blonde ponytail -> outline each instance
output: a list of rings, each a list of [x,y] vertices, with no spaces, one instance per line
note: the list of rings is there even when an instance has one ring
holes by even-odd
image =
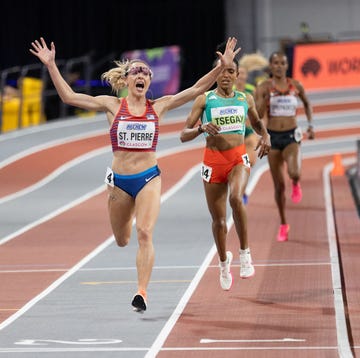
[[[113,92],[117,93],[122,89],[126,87],[126,78],[128,69],[130,64],[129,60],[124,60],[122,61],[114,61],[114,62],[117,66],[104,73],[101,75],[101,79],[108,83],[112,88]]]

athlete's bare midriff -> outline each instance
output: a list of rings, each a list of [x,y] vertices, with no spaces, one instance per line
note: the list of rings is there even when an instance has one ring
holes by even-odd
[[[143,151],[145,152],[123,151],[116,151],[113,153],[112,170],[117,173],[124,175],[129,175],[139,173],[152,167],[157,165],[157,160],[155,152]]]
[[[268,129],[272,131],[282,132],[283,131],[287,131],[293,129],[297,127],[297,121],[295,116],[289,117],[284,116],[282,117],[270,117],[268,121],[267,128]]]
[[[213,150],[223,151],[231,149],[241,145],[244,144],[244,137],[238,134],[218,134],[214,136],[207,136],[206,139],[206,147]]]

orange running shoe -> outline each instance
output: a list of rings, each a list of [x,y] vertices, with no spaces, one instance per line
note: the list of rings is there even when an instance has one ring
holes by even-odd
[[[299,182],[296,184],[292,183],[292,191],[291,198],[294,203],[299,203],[302,199],[302,190]]]
[[[290,229],[290,225],[288,224],[281,224],[279,229],[277,237],[277,241],[282,242],[287,241],[288,239],[288,233]]]

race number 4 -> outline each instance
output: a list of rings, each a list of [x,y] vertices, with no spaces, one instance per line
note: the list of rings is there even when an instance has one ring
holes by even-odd
[[[303,137],[302,131],[301,127],[297,127],[294,132],[294,138],[297,143],[300,143]]]
[[[114,187],[114,174],[112,170],[108,167],[106,173],[104,181],[105,183],[112,187]]]
[[[242,155],[242,159],[245,166],[250,168],[251,164],[250,166],[250,162],[249,157],[247,153],[246,153]]]
[[[202,164],[201,169],[201,176],[204,181],[209,182],[210,182],[212,172],[212,168],[207,166],[204,164]]]

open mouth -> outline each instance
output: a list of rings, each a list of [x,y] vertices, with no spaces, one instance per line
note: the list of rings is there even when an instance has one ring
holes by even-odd
[[[144,88],[144,84],[142,83],[137,83],[136,85],[136,89],[137,88],[143,89]]]

